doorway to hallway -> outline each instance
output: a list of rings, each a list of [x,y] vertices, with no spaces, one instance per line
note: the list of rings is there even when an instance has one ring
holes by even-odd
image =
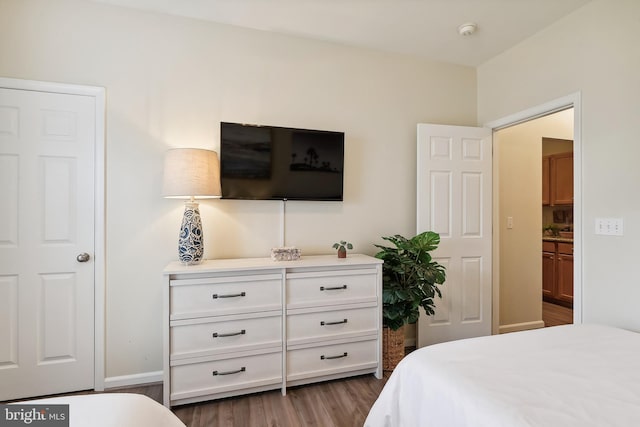
[[[543,149],[543,139],[568,141],[569,147],[559,147],[556,151],[564,151],[563,162],[553,162],[555,166],[573,166],[574,108],[568,108],[499,129],[494,134],[494,155],[499,159],[494,169],[497,183],[493,190],[497,195],[494,207],[494,232],[497,236],[496,242],[499,271],[497,276],[499,293],[498,332],[509,332],[543,327],[546,323],[543,314],[543,289],[553,296],[559,295],[566,301],[550,300],[570,306],[573,296],[573,236],[569,237],[573,230],[573,181],[561,189],[570,188],[570,195],[560,192],[557,187],[551,188],[555,199],[549,203],[549,191],[543,191],[543,173],[556,178],[558,170],[543,170],[541,161],[543,154],[548,154]],[[566,322],[566,318],[572,319],[573,313],[560,309],[563,320],[551,320],[550,323]],[[563,236],[545,236],[545,231],[550,224],[556,232],[562,231]]]

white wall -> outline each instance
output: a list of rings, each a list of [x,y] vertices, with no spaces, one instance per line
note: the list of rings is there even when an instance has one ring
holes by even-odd
[[[376,253],[372,243],[382,242],[380,236],[398,233],[412,236],[415,231],[415,179],[416,123],[424,122],[472,125],[476,120],[476,86],[475,69],[434,63],[407,57],[131,10],[74,0],[1,0],[0,76],[16,78],[104,86],[107,94],[106,184],[107,188],[106,366],[107,378],[162,370],[161,309],[160,276],[165,264],[176,259],[177,231],[184,207],[179,201],[161,199],[162,158],[166,148],[179,146],[218,149],[220,120],[346,131],[345,198],[344,203],[288,202],[286,244],[299,246],[304,254],[332,252],[331,245],[342,238],[353,243],[357,252]],[[279,202],[206,201],[201,204],[205,233],[206,257],[268,256],[270,248],[279,244]]]
[[[573,109],[570,109],[497,131],[494,135],[494,170],[497,177],[497,196],[498,214],[497,233],[499,237],[499,324],[501,329],[509,331],[529,329],[542,326],[542,264],[541,260],[542,244],[542,176],[541,171],[542,137],[565,139],[573,139]],[[513,218],[513,227],[509,229],[507,225],[507,217]]]
[[[640,319],[636,303],[640,296],[636,269],[640,236],[640,200],[637,196],[637,186],[640,181],[638,130],[638,113],[640,109],[640,95],[638,35],[640,31],[640,3],[636,0],[596,0],[478,68],[478,107],[479,123],[485,123],[578,91],[582,94],[582,130],[583,264],[583,318],[585,322],[615,325],[640,331]],[[624,237],[594,235],[594,220],[599,217],[616,217],[624,219]]]

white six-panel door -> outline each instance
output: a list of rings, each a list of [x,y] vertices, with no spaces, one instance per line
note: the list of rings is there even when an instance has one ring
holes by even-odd
[[[417,146],[417,233],[429,230],[440,233],[441,243],[433,255],[446,269],[447,279],[442,288],[443,298],[436,301],[435,316],[427,317],[422,312],[418,325],[418,347],[458,339],[491,334],[491,258],[492,148],[492,129],[454,126],[419,124]]]
[[[0,88],[0,401],[5,400],[92,388],[94,383],[94,193],[95,97]],[[91,258],[79,263],[77,256],[86,253]]]

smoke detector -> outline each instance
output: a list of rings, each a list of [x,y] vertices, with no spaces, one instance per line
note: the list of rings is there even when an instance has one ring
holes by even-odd
[[[462,24],[458,27],[458,31],[460,35],[464,36],[468,36],[474,34],[477,29],[477,24],[470,22]]]

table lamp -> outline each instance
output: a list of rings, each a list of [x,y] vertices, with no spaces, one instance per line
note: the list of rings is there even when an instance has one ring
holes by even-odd
[[[202,224],[198,206],[196,199],[205,198],[221,198],[219,159],[217,153],[211,150],[188,148],[177,148],[168,150],[165,155],[162,196],[166,198],[177,198],[186,199],[184,214],[179,234],[178,254],[181,262],[188,265],[197,264],[202,261],[204,250]]]

